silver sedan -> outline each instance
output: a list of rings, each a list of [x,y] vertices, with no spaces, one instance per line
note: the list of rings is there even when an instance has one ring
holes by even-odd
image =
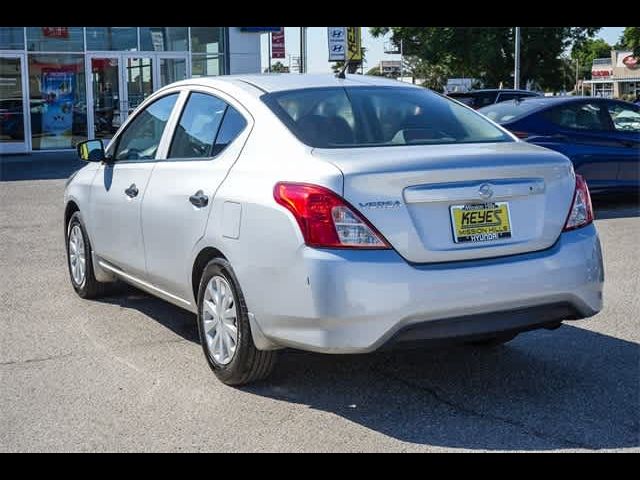
[[[110,283],[120,279],[196,314],[204,356],[219,379],[234,386],[262,379],[272,371],[278,350],[287,347],[327,353],[363,353],[391,345],[420,345],[455,341],[476,345],[495,345],[508,341],[521,332],[537,328],[557,328],[562,321],[590,317],[602,308],[603,266],[588,188],[564,155],[523,142],[467,106],[422,88],[380,78],[355,75],[342,79],[331,75],[247,75],[185,80],[160,89],[139,106],[105,148],[99,139],[79,144],[78,155],[89,163],[68,180],[64,196],[66,208],[64,221],[71,285],[83,299],[103,295]]]

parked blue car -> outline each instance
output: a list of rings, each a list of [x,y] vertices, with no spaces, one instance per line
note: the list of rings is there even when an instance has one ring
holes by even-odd
[[[592,192],[614,192],[637,191],[640,187],[640,107],[629,102],[593,97],[534,97],[515,101],[510,101],[487,106],[477,110],[526,141],[561,152],[572,160],[576,172],[583,176]]]

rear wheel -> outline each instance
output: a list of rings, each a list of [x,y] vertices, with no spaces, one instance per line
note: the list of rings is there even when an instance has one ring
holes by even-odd
[[[244,298],[238,282],[229,263],[223,259],[214,259],[207,264],[201,277],[198,296],[198,325],[201,343],[207,362],[217,377],[226,385],[240,385],[250,383],[267,377],[272,371],[278,354],[274,351],[260,351],[254,345]]]
[[[97,281],[95,277],[92,263],[91,246],[90,242],[81,218],[80,212],[76,211],[72,216],[67,227],[67,262],[69,269],[71,282],[74,289],[80,297],[87,299],[95,298],[100,296],[104,293],[107,284]]]

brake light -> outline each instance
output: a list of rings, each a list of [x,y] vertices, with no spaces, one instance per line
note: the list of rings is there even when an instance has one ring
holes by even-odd
[[[306,245],[313,247],[331,248],[390,249],[389,245],[379,232],[362,216],[342,198],[330,190],[320,186],[308,184],[279,182],[274,186],[274,197],[277,202],[289,210],[294,216],[302,232]]]
[[[529,138],[529,133],[520,131],[513,131],[510,133],[512,133],[517,137],[521,139],[526,139],[528,136]]]
[[[574,196],[571,208],[564,227],[563,231],[567,231],[579,228],[589,224],[593,221],[594,217],[592,205],[589,190],[586,182],[581,175],[576,174],[576,184]]]

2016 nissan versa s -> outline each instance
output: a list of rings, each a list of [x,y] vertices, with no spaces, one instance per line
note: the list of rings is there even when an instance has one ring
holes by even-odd
[[[425,89],[390,80],[354,75],[342,79],[329,75],[249,75],[184,80],[161,89],[148,98],[122,126],[104,151],[100,140],[85,141],[77,149],[88,164],[68,180],[65,193],[65,231],[71,284],[82,298],[99,296],[108,282],[120,279],[196,314],[202,346],[209,365],[222,382],[238,385],[266,377],[273,369],[277,349],[288,347],[328,353],[366,353],[390,344],[427,340],[451,340],[480,344],[506,342],[523,330],[558,327],[563,320],[589,318],[602,308],[603,266],[588,188],[564,155],[523,142],[466,106]]]

